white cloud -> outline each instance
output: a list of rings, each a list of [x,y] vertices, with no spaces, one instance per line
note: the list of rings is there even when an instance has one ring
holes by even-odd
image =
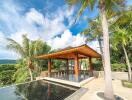
[[[100,53],[99,45],[98,41],[93,41],[86,44],[88,45],[93,49],[99,53]]]
[[[40,25],[43,25],[44,24],[43,20],[44,22],[43,18],[44,19],[43,15],[33,8],[32,7],[28,13],[26,13],[26,18],[27,22],[31,23],[32,24],[36,23]]]
[[[6,38],[4,34],[5,33],[0,32],[0,59],[15,59],[19,58],[19,55],[18,55],[12,51],[8,51],[6,48],[6,44],[7,44]]]
[[[0,21],[6,23],[6,29],[11,36],[15,36],[16,38],[15,34],[18,36],[19,35],[15,33],[17,33],[26,32],[31,36],[41,37],[42,39],[46,40],[50,39],[59,34],[65,30],[67,26],[65,25],[64,20],[66,18],[70,21],[72,17],[74,9],[69,10],[68,7],[63,6],[57,9],[56,11],[52,12],[45,12],[45,16],[40,12],[34,8],[29,9],[29,11],[23,13],[23,8],[19,6],[17,6],[15,2],[11,1],[9,2],[3,2],[2,7],[2,9],[0,11]]]
[[[73,41],[73,37],[71,32],[68,30],[64,31],[64,32],[60,37],[58,36],[54,38],[47,41],[50,46],[54,49],[63,48],[67,46],[69,46],[69,44]]]
[[[0,49],[0,59],[16,59],[20,58],[20,56],[12,51],[9,51],[5,49]]]
[[[72,45],[77,46],[84,44],[85,44],[85,39],[82,35],[81,37],[81,34],[77,34],[75,37],[75,39],[73,43],[72,44]]]
[[[84,44],[84,37],[83,37],[79,34],[78,33],[75,37],[67,28],[72,24],[73,20],[73,18],[74,8],[70,9],[64,6],[57,9],[56,11],[52,12],[45,13],[45,16],[39,11],[34,8],[29,9],[27,12],[23,12],[23,8],[19,6],[16,5],[15,2],[11,1],[5,2],[7,1],[3,2],[2,3],[2,9],[0,9],[0,23],[2,20],[2,24],[3,22],[6,24],[6,28],[4,29],[8,35],[8,36],[1,32],[0,33],[0,57],[1,57],[5,58],[1,55],[6,55],[6,57],[11,58],[9,57],[15,58],[15,57],[17,58],[16,54],[10,52],[4,49],[3,49],[6,42],[5,43],[5,38],[8,37],[9,37],[15,40],[20,43],[22,43],[22,36],[23,34],[27,34],[28,38],[32,39],[33,40],[40,38],[45,41],[47,41],[49,45],[51,45],[53,49],[63,48],[69,46],[78,46]],[[65,25],[64,21],[65,21],[66,18],[68,21],[68,25]],[[3,26],[2,26],[3,28],[5,27]],[[59,35],[61,36],[58,36]]]
[[[69,31],[71,30],[65,30],[64,32],[60,37],[58,36],[48,41],[47,41],[50,46],[52,46],[53,49],[64,48],[70,46],[77,46],[81,45],[85,43],[85,41],[84,37],[79,34],[75,35],[77,36],[71,35],[73,34]]]
[[[0,3],[2,3],[0,9],[0,24],[3,23],[6,25],[4,26],[1,25],[4,31],[5,33],[6,31],[6,37],[1,31],[0,36],[1,41],[0,46],[0,50],[4,52],[4,55],[10,55],[9,52],[3,50],[5,44],[2,42],[4,42],[4,38],[9,37],[15,40],[20,43],[22,43],[22,37],[20,37],[24,34],[27,34],[28,37],[33,40],[36,39],[40,38],[45,41],[49,41],[54,37],[57,35],[61,34],[68,26],[65,25],[64,20],[68,18],[68,22],[70,25],[70,21],[71,22],[74,10],[73,8],[69,10],[67,7],[63,6],[52,12],[45,13],[45,16],[39,11],[34,8],[29,9],[27,12],[23,12],[24,10],[24,8],[19,5],[19,7],[14,1],[10,0],[8,2],[4,1]],[[65,43],[69,44],[70,42],[66,37],[73,39],[72,36],[71,32],[67,35],[65,35],[66,33],[62,35],[62,37]],[[56,43],[55,45],[59,44],[58,47],[62,47],[64,45],[65,47],[65,44],[63,43],[59,43],[61,42],[58,38],[60,37],[57,37],[53,40],[57,42]],[[0,55],[2,57],[3,52]]]
[[[5,37],[3,32],[0,32],[0,45],[4,43],[5,41]]]

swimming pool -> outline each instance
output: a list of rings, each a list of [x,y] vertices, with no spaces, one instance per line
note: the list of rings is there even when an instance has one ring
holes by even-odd
[[[74,87],[67,86],[59,84],[57,84],[43,80],[37,80],[39,81],[35,81],[23,84],[15,85],[7,87],[1,88],[0,89],[0,100],[63,100],[67,97],[74,93],[78,88]]]

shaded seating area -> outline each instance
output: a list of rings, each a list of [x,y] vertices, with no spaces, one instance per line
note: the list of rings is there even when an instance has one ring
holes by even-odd
[[[82,72],[80,67],[79,66],[79,61],[82,59],[88,59],[89,61],[89,68],[91,69],[87,70],[90,74],[91,72],[91,77],[92,75],[93,68],[92,63],[92,58],[101,58],[101,55],[91,48],[89,46],[85,45],[80,45],[82,46],[74,47],[66,48],[53,53],[41,55],[36,57],[36,58],[41,59],[49,60],[48,61],[48,77],[51,77],[52,67],[52,60],[56,59],[58,60],[62,60],[66,62],[65,71],[59,72],[59,74],[55,76],[58,77],[65,76],[62,78],[67,78],[69,76],[71,77],[72,74],[78,82]],[[73,67],[71,67],[72,65],[70,67],[69,61],[73,61],[74,62]]]

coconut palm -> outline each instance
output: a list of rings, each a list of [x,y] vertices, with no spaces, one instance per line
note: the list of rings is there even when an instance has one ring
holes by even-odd
[[[128,71],[129,75],[128,74],[129,78],[129,81],[132,81],[132,75],[131,77],[132,72],[131,71],[131,67],[130,63],[126,49],[126,47],[129,43],[130,45],[130,41],[132,37],[132,12],[131,8],[127,10],[121,15],[122,16],[117,17],[113,25],[112,29],[114,30],[114,34],[112,34],[112,43],[114,43],[113,46],[116,50],[118,48],[116,48],[120,43],[122,47],[125,55],[126,61],[128,67]]]
[[[111,99],[113,100],[114,98],[112,85],[111,72],[110,60],[109,45],[109,35],[108,24],[107,17],[110,16],[115,15],[117,10],[120,10],[118,6],[118,4],[120,5],[124,5],[123,0],[113,0],[115,1],[111,0],[66,0],[70,6],[74,5],[81,4],[81,7],[77,15],[78,16],[80,16],[87,7],[88,9],[88,7],[92,9],[97,5],[100,13],[102,28],[104,48],[104,64],[105,80],[105,91],[104,93],[106,98]],[[116,8],[118,9],[115,9]]]
[[[128,56],[127,52],[126,47],[132,38],[132,33],[127,30],[124,28],[120,29],[122,28],[116,27],[115,29],[115,33],[111,36],[112,44],[113,44],[113,48],[117,49],[117,46],[121,45],[123,49],[125,55],[126,61],[128,67],[129,77],[129,81],[131,81],[132,83],[132,75],[130,61],[128,57]]]
[[[131,6],[128,10],[124,11],[124,13],[117,17],[115,19],[112,26],[117,26],[127,28],[125,29],[130,30],[131,33],[132,29],[132,10]],[[112,28],[113,30],[113,27]]]
[[[26,62],[25,66],[26,65],[27,66],[30,76],[31,82],[33,79],[33,73],[32,75],[33,69],[36,67],[33,67],[33,64],[36,63],[36,65],[41,66],[43,65],[38,61],[35,61],[34,58],[34,56],[45,53],[49,53],[47,52],[51,49],[50,48],[47,44],[40,40],[32,41],[28,39],[26,35],[23,35],[22,38],[23,38],[22,45],[17,42],[14,40],[10,38],[7,38],[8,43],[7,45],[7,49],[12,50],[19,54],[24,62],[24,63]]]
[[[33,78],[32,73],[33,66],[32,65],[32,60],[31,62],[32,58],[33,55],[31,55],[30,48],[30,41],[26,36],[26,35],[21,36],[23,37],[23,42],[21,46],[18,42],[17,42],[14,40],[10,38],[7,38],[8,44],[7,45],[7,49],[12,50],[19,54],[22,58],[26,58],[24,59],[28,62],[25,62],[28,64],[26,64],[28,68],[31,80],[32,82]]]
[[[80,33],[86,37],[86,42],[90,42],[95,40],[96,41],[97,39],[99,46],[102,57],[102,63],[104,68],[104,63],[103,58],[104,60],[103,54],[102,39],[102,33],[101,20],[99,16],[98,17],[94,19],[90,19],[88,20],[89,26],[89,27],[85,29]]]

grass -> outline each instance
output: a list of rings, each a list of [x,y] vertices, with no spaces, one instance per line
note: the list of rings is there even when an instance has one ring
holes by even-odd
[[[125,87],[132,88],[132,82],[129,82],[125,80],[122,80],[122,85]]]

